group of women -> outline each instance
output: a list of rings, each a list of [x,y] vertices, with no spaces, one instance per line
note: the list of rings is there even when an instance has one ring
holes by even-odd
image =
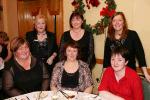
[[[95,64],[94,46],[94,42],[92,33],[84,29],[83,22],[84,24],[84,17],[79,13],[73,12],[70,17],[69,23],[70,25],[70,30],[65,32],[62,36],[59,47],[57,46],[56,41],[55,34],[47,31],[46,26],[46,18],[42,15],[36,16],[34,30],[26,33],[26,39],[16,37],[10,41],[10,49],[13,55],[9,61],[5,63],[5,67],[3,70],[3,89],[8,96],[14,96],[34,91],[43,90],[56,90],[54,91],[63,90],[68,90],[79,91],[83,92],[92,93],[93,83],[91,73],[91,71]],[[114,100],[143,100],[142,88],[141,81],[139,77],[135,72],[135,57],[139,61],[139,65],[142,69],[144,73],[146,79],[150,82],[150,76],[146,69],[146,64],[144,51],[140,40],[136,32],[128,29],[127,22],[123,13],[121,12],[116,12],[112,18],[110,24],[108,28],[108,36],[106,39],[104,51],[104,65],[103,63],[105,69],[101,84],[100,84],[98,89],[103,97],[107,100]],[[141,98],[135,98],[138,93]],[[119,90],[119,86],[123,88]],[[136,81],[137,85],[133,82]],[[131,73],[131,77],[129,77]]]

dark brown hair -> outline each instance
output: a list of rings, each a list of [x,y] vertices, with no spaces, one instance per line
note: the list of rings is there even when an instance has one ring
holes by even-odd
[[[117,46],[114,48],[112,50],[111,56],[114,55],[120,54],[123,58],[125,58],[126,61],[130,60],[129,59],[129,53],[128,49],[124,46],[120,45],[121,46]]]
[[[128,29],[127,21],[123,12],[116,12],[112,17],[110,21],[110,23],[108,27],[108,36],[111,40],[115,40],[115,29],[113,28],[112,21],[114,17],[120,15],[122,18],[124,22],[123,30],[121,35],[121,39],[125,39],[127,36],[128,31],[127,33]]]
[[[10,43],[10,51],[11,49],[12,53],[15,53],[19,48],[21,46],[24,44],[27,44],[29,46],[27,41],[23,38],[20,37],[16,37],[12,39]]]
[[[71,23],[71,22],[74,17],[81,18],[81,19],[83,22],[81,26],[81,28],[84,28],[84,19],[83,15],[78,12],[73,12],[70,17],[69,23],[71,28],[73,28],[72,24]]]
[[[67,58],[66,53],[66,49],[69,47],[74,48],[78,50],[77,59],[80,59],[80,52],[78,44],[75,42],[68,42],[64,44],[63,49],[61,53],[62,53],[62,57],[61,60],[66,60]]]
[[[0,34],[0,38],[4,40],[2,41],[9,41],[9,38],[6,32],[2,32],[1,30]]]

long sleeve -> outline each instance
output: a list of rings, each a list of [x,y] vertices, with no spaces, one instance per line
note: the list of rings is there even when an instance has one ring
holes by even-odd
[[[141,79],[138,77],[136,77],[132,80],[134,80],[133,83],[132,88],[131,86],[132,90],[133,100],[144,100],[143,92]]]
[[[24,92],[14,87],[14,85],[13,74],[10,69],[4,69],[3,75],[3,79],[2,82],[3,88],[7,95],[11,96],[15,96],[19,95],[23,93]]]
[[[100,84],[99,83],[98,91],[104,91],[102,90],[107,91],[109,91],[108,85],[109,83],[110,78],[109,80],[110,77],[109,76],[108,77],[109,73],[107,70],[107,68],[104,73]]]
[[[104,49],[104,56],[103,67],[106,68],[109,66],[110,66],[110,60],[111,54],[110,43],[108,42],[110,42],[109,38],[106,38]]]
[[[50,54],[54,53],[55,51],[57,54],[58,47],[56,41],[56,37],[54,33],[48,32],[47,33],[48,39],[47,37],[48,41],[48,44],[49,52],[52,52]]]
[[[84,72],[82,73],[84,73],[84,77],[85,77],[83,82],[85,82],[83,84],[85,85],[85,89],[93,85],[93,82],[91,72],[87,64],[86,65],[84,68]]]
[[[89,64],[90,69],[92,69],[92,66],[93,68],[96,63],[96,60],[94,50],[94,41],[92,33],[89,33],[89,38],[90,38],[89,42],[89,46],[88,59],[87,63]]]
[[[43,63],[43,79],[42,86],[42,90],[48,90],[49,88],[49,76],[48,71],[46,67],[46,65],[45,67]]]
[[[65,43],[66,43],[65,36],[66,38],[65,34],[67,33],[64,33],[61,38],[60,42],[59,53],[59,59],[62,60],[63,54],[62,56],[63,52],[63,48]]]
[[[55,87],[54,86],[58,88],[59,80],[61,68],[62,67],[60,63],[57,63],[54,68],[53,71],[51,80],[50,85],[51,87]]]
[[[135,34],[132,34],[133,42],[134,44],[133,45],[137,59],[139,63],[139,65],[140,67],[147,66],[146,63],[144,50],[142,44],[138,35],[135,31],[132,32]],[[129,32],[129,34],[130,34],[130,33]]]
[[[31,32],[27,32],[25,37],[26,39],[29,43],[29,45],[32,43],[36,36],[36,31],[29,31]]]

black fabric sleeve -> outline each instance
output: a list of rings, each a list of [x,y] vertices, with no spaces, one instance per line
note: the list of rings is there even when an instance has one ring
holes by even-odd
[[[50,88],[49,85],[50,87],[49,80],[50,82],[49,78],[49,74],[47,69],[45,65],[43,63],[43,68],[42,66],[43,70],[43,76],[42,89],[40,90],[44,91],[48,90]]]
[[[95,66],[96,62],[96,60],[94,50],[94,43],[93,34],[91,33],[89,33],[89,46],[88,59],[87,63],[89,64],[89,68],[91,69]],[[85,34],[86,34],[86,33],[85,32]]]
[[[132,36],[134,45],[133,44],[135,51],[136,57],[138,61],[140,67],[146,67],[147,66],[146,63],[145,55],[143,47],[140,39],[137,33],[138,32],[133,31],[133,32]],[[130,33],[129,32],[129,34],[130,34]]]
[[[106,38],[105,42],[104,51],[104,57],[103,64],[103,68],[108,68],[106,67],[110,66],[110,61],[111,55],[110,42],[109,38]]]
[[[63,54],[63,48],[66,42],[65,38],[66,36],[65,37],[66,33],[63,33],[63,35],[61,37],[59,49],[59,60],[62,60],[63,56],[62,58]]]
[[[7,95],[11,97],[14,96],[20,95],[24,92],[14,87],[14,86],[13,74],[11,68],[8,69],[4,69],[3,75],[2,86],[3,84],[3,89]]]

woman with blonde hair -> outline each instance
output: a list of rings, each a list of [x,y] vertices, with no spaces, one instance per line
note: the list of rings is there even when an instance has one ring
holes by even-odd
[[[36,57],[38,59],[42,60],[44,64],[48,67],[49,72],[51,75],[52,70],[54,65],[57,60],[56,59],[57,53],[57,49],[56,38],[54,33],[48,31],[46,27],[47,27],[46,21],[46,17],[43,15],[37,15],[35,19],[34,28],[34,30],[26,33],[26,39],[29,43],[29,45],[32,55]]]

